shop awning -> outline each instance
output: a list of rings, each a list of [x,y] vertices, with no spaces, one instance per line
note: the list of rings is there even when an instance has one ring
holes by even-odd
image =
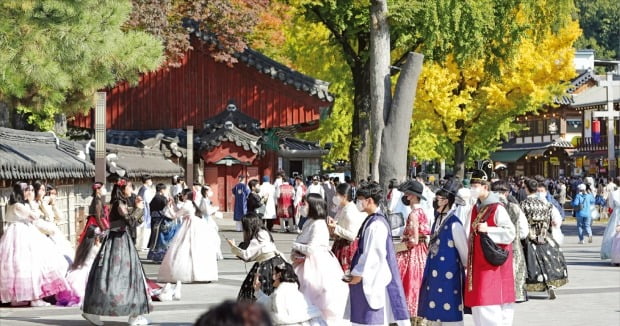
[[[539,148],[541,149],[536,149],[529,151],[527,155],[530,156],[538,157],[539,156],[543,156],[545,152],[549,148]]]
[[[491,154],[490,158],[494,161],[497,161],[506,163],[510,163],[518,161],[523,156],[528,153],[528,150],[514,150],[508,151],[504,150],[500,150]]]

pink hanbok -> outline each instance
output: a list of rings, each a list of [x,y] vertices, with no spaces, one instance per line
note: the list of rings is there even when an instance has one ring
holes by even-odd
[[[417,316],[418,304],[418,300],[428,252],[428,247],[424,239],[431,233],[428,224],[428,220],[423,210],[420,205],[414,205],[414,208],[409,215],[406,224],[402,237],[402,247],[406,246],[406,250],[397,252],[396,256],[399,270],[401,277],[408,308],[411,317]]]

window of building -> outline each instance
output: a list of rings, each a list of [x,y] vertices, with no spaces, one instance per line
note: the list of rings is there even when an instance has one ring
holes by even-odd
[[[567,119],[566,122],[566,129],[567,133],[581,133],[583,128],[583,123],[581,119]]]

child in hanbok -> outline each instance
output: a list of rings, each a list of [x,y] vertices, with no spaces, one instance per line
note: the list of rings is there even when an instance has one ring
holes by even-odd
[[[274,267],[285,262],[280,253],[277,249],[270,233],[264,228],[262,220],[254,213],[247,213],[242,220],[242,225],[244,241],[238,245],[231,239],[226,239],[229,245],[232,253],[245,262],[253,261],[255,262],[242,284],[237,300],[244,302],[255,302],[254,281],[257,275],[262,285],[260,290],[267,295],[271,295],[274,290],[272,275],[273,275]]]
[[[34,223],[40,217],[40,212],[31,210],[27,202],[34,199],[34,187],[22,182],[13,185],[13,190],[7,208],[5,219],[8,227],[0,239],[0,301],[4,303],[10,302],[12,306],[47,306],[51,305],[41,299],[54,295],[68,288],[64,278],[66,271],[67,262],[52,241],[38,230]]]
[[[257,276],[254,282],[254,288],[257,302],[263,305],[271,315],[275,326],[325,326],[327,325],[321,317],[321,311],[316,307],[309,303],[304,296],[299,290],[299,281],[292,266],[288,263],[283,263],[274,267],[273,280],[274,292],[268,296],[261,291],[262,284]]]
[[[85,237],[78,247],[76,251],[75,259],[66,276],[66,280],[70,289],[61,292],[56,295],[56,303],[60,306],[78,306],[82,303],[88,278],[93,262],[99,251],[101,244],[100,239],[104,236],[96,225],[90,225],[87,230]]]
[[[307,195],[308,218],[303,227],[301,232],[293,244],[291,254],[295,271],[299,278],[300,290],[309,302],[321,310],[323,319],[330,325],[339,325],[343,323],[349,291],[347,284],[342,281],[344,273],[338,261],[331,251],[329,244],[329,231],[325,220],[327,216],[327,205],[320,194],[312,193]]]
[[[212,229],[206,221],[197,216],[197,206],[193,201],[194,195],[191,189],[184,189],[181,193],[181,197],[177,206],[170,206],[173,213],[176,218],[182,218],[183,221],[163,259],[158,276],[158,282],[209,282],[218,281],[217,250],[213,245],[212,240],[208,238],[208,234],[212,233]]]

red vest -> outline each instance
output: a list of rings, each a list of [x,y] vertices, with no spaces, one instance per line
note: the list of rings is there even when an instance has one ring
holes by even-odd
[[[470,234],[470,262],[468,262],[468,270],[471,269],[467,276],[464,293],[464,306],[471,307],[493,305],[497,305],[516,302],[513,268],[512,244],[505,245],[497,244],[501,247],[508,250],[509,256],[505,263],[501,266],[493,266],[487,262],[482,251],[479,234],[474,233],[473,224],[478,215],[478,207],[474,206],[471,219],[472,222]],[[487,223],[489,227],[496,226],[494,219],[497,207],[502,204],[497,203],[488,205],[488,209],[486,213],[489,217]]]

